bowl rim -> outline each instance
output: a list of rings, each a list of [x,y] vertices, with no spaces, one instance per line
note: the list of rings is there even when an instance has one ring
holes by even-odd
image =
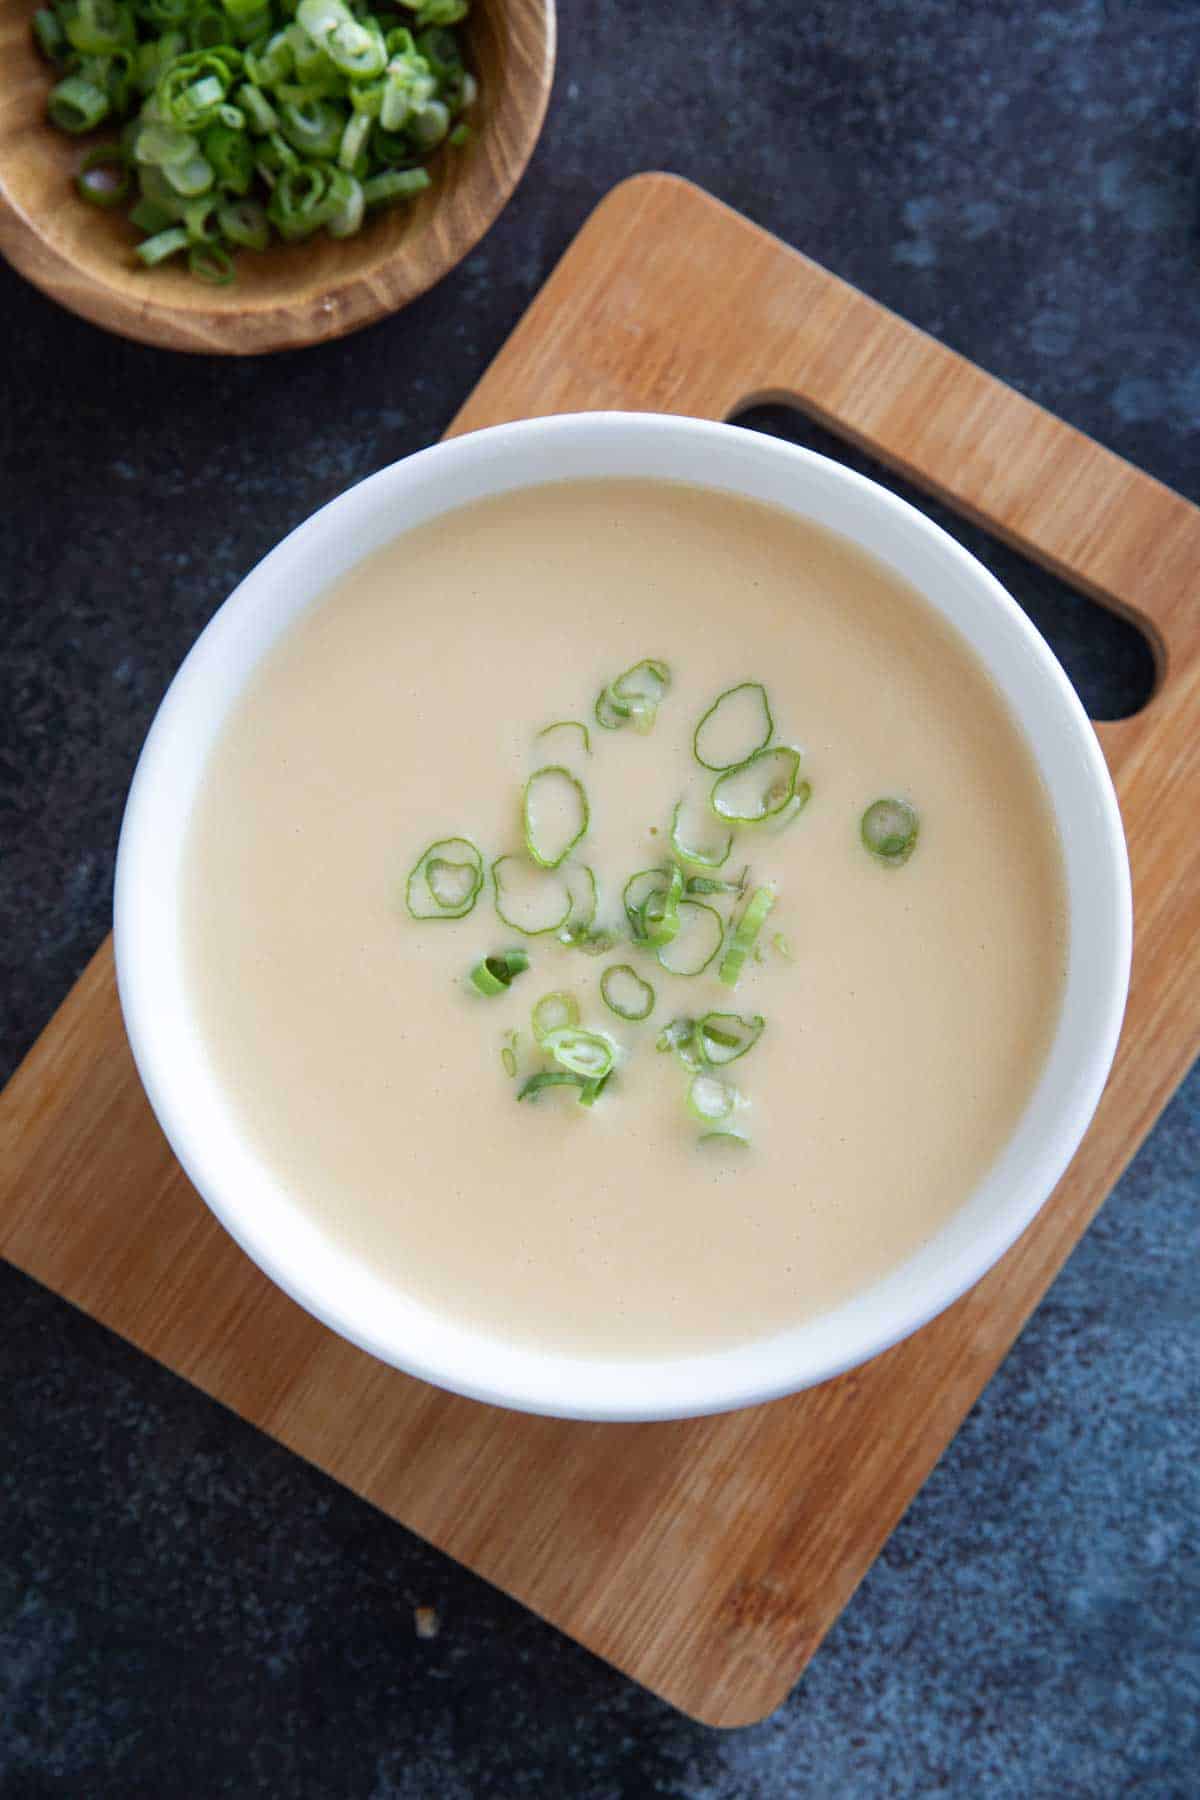
[[[937,524],[889,491],[826,457],[739,427],[670,415],[604,412],[519,421],[445,440],[369,477],[307,518],[252,570],[210,621],[179,670],[152,724],[131,785],[118,848],[113,919],[118,989],[134,1058],[153,1109],[180,1162],[217,1218],[265,1273],[313,1316],[387,1364],[469,1398],[522,1411],[593,1420],[642,1420],[697,1416],[771,1400],[844,1373],[912,1334],[975,1285],[1023,1233],[1058,1184],[1098,1104],[1119,1039],[1129,976],[1133,916],[1128,860],[1115,791],[1092,724],[1048,645],[996,579]],[[1002,690],[1042,773],[1065,853],[1070,929],[1067,989],[1053,1047],[1015,1133],[962,1209],[900,1268],[808,1323],[728,1350],[665,1358],[579,1358],[508,1345],[410,1304],[329,1243],[224,1116],[215,1075],[205,1095],[203,1054],[184,1012],[173,883],[203,757],[257,661],[288,623],[346,569],[417,521],[487,494],[590,473],[679,480],[767,499],[813,518],[830,505],[855,522],[845,534],[873,553],[902,552],[949,584],[942,594],[917,581],[929,604],[961,630]],[[990,654],[971,633],[991,634]],[[912,570],[882,554],[909,579]]]
[[[159,299],[152,284],[134,288],[101,280],[90,265],[66,253],[50,232],[18,202],[6,177],[5,132],[0,129],[0,253],[29,283],[76,315],[116,335],[151,346],[196,354],[255,355],[304,348],[343,337],[405,307],[439,282],[469,254],[497,221],[521,181],[543,129],[553,84],[557,39],[556,0],[519,0],[531,36],[520,57],[520,80],[504,83],[485,135],[495,137],[500,152],[489,163],[495,178],[475,201],[473,189],[453,196],[454,204],[439,206],[436,186],[426,233],[434,251],[414,265],[405,242],[366,265],[313,287],[302,296],[247,303],[244,307],[205,305],[200,282],[194,304],[180,305]],[[512,31],[510,0],[496,0],[495,15]],[[21,154],[29,134],[11,133],[9,155]],[[273,246],[282,256],[305,246]],[[68,187],[63,201],[84,206]],[[121,273],[137,281],[140,272],[124,269]],[[472,154],[480,155],[486,148],[482,137]]]

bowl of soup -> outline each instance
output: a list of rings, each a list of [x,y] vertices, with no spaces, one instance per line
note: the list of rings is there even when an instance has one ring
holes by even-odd
[[[138,764],[120,840],[114,913],[118,984],[131,1045],[155,1114],[197,1190],[248,1254],[311,1314],[387,1363],[462,1394],[514,1408],[591,1419],[684,1417],[759,1402],[832,1377],[910,1334],[975,1283],[1028,1227],[1067,1166],[1097,1105],[1117,1043],[1131,958],[1130,878],[1117,803],[1093,730],[1053,654],[992,575],[921,513],[830,460],[738,428],[683,418],[609,413],[516,422],[437,445],[362,482],[301,525],[246,578],[201,635],[166,696]]]

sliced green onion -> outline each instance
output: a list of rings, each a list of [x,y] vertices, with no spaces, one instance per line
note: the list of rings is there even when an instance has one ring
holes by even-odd
[[[265,209],[257,202],[247,199],[237,199],[217,209],[217,226],[229,243],[256,251],[266,250],[270,240],[270,225]]]
[[[603,1091],[611,1077],[612,1069],[599,1077],[584,1081],[579,1097],[580,1104],[590,1107]]]
[[[611,1011],[624,1020],[632,1022],[646,1019],[654,1008],[656,996],[653,986],[642,978],[630,964],[616,964],[604,969],[600,979],[600,990],[602,998]]]
[[[700,765],[714,772],[727,770],[744,764],[768,745],[773,734],[774,724],[765,687],[756,682],[744,682],[723,692],[702,717],[693,735],[693,752]]]
[[[188,265],[191,275],[211,285],[226,285],[234,279],[234,267],[228,252],[219,244],[193,244],[188,253]]]
[[[716,957],[724,937],[724,925],[720,916],[711,906],[699,901],[684,899],[678,905],[679,929],[673,941],[658,946],[655,953],[659,963],[668,973],[688,977],[699,975]]]
[[[545,1033],[541,1039],[542,1048],[551,1055],[560,1066],[589,1080],[598,1080],[608,1074],[613,1067],[614,1047],[608,1039],[600,1034],[572,1026],[564,1026]]]
[[[644,940],[643,908],[653,893],[665,891],[670,884],[671,875],[667,868],[658,867],[638,871],[626,882],[622,896],[623,906],[634,938],[639,941]]]
[[[677,1054],[684,1066],[694,1073],[699,1072],[702,1065],[694,1046],[695,1023],[689,1018],[677,1018],[661,1030],[655,1043],[658,1052]]]
[[[136,254],[145,266],[152,267],[189,247],[188,233],[184,227],[179,226],[163,230],[146,239],[136,247]]]
[[[411,198],[431,186],[431,178],[422,167],[406,170],[389,169],[371,177],[362,183],[365,202],[369,209],[394,199]]]
[[[507,1041],[501,1051],[501,1061],[506,1074],[510,1078],[515,1078],[518,1066],[517,1053],[517,1046],[519,1039],[519,1034],[513,1030],[508,1033]]]
[[[525,845],[530,855],[543,869],[556,869],[587,832],[590,812],[586,793],[581,782],[563,765],[549,765],[534,772],[525,784],[522,806]]]
[[[694,1030],[694,1045],[701,1059],[710,1066],[721,1067],[739,1059],[755,1046],[765,1027],[765,1021],[762,1015],[745,1016],[729,1013],[710,1011],[697,1021]]]
[[[129,195],[131,180],[128,159],[119,145],[95,146],[85,154],[76,178],[76,187],[81,196],[90,203],[106,209],[121,204]]]
[[[578,1025],[580,1014],[578,1001],[569,991],[559,990],[548,994],[539,999],[532,1009],[531,1024],[535,1041],[541,1045],[550,1033]]]
[[[919,831],[919,819],[916,810],[906,801],[893,798],[886,798],[875,801],[863,814],[860,828],[863,845],[881,862],[895,866],[901,865],[907,861],[916,847]]]
[[[587,1077],[562,1069],[537,1072],[528,1078],[517,1093],[518,1101],[533,1100],[547,1088],[558,1087],[571,1087],[582,1091],[589,1085]]]
[[[687,1105],[692,1115],[702,1123],[710,1125],[720,1125],[734,1113],[738,1100],[737,1091],[711,1075],[697,1074],[688,1088]]]
[[[806,780],[797,781],[794,793],[783,808],[767,817],[764,826],[764,831],[777,835],[791,824],[807,806],[811,798],[812,791],[811,784]]]
[[[702,1146],[725,1147],[749,1149],[749,1141],[745,1135],[736,1131],[724,1129],[702,1133],[697,1142]]]
[[[47,101],[47,113],[50,120],[59,129],[74,135],[83,134],[95,128],[110,112],[109,97],[103,88],[79,75],[68,75],[52,89]]]
[[[509,853],[499,858],[491,866],[495,910],[502,923],[526,936],[538,936],[560,931],[570,919],[574,903],[570,886],[563,872],[532,866],[523,856]]]
[[[732,987],[737,985],[747,956],[753,949],[758,935],[776,900],[776,890],[772,884],[764,884],[753,891],[734,929],[718,972],[718,979],[724,984]]]
[[[67,41],[61,25],[55,13],[48,9],[39,9],[33,16],[33,30],[40,50],[50,61],[61,62],[67,56]]]
[[[785,961],[792,961],[794,954],[790,942],[783,932],[775,932],[772,938],[772,945],[778,955]]]
[[[524,950],[518,948],[486,956],[471,969],[469,979],[478,992],[487,997],[492,997],[508,991],[515,977],[529,968],[529,956]]]
[[[668,665],[657,659],[644,659],[625,670],[602,690],[593,708],[596,720],[604,729],[613,730],[631,723],[641,732],[647,732],[653,727],[659,703],[670,687],[671,677]]]
[[[745,891],[749,876],[748,864],[736,881],[704,876],[689,876],[685,882],[685,893],[690,896],[704,895],[708,896],[723,895],[741,896]]]
[[[582,735],[584,753],[591,755],[590,735],[587,726],[580,721],[571,719],[556,721],[543,728],[536,734],[539,739],[561,730],[570,730],[577,731]]]
[[[684,803],[681,799],[674,808],[670,834],[671,845],[681,860],[689,864],[709,869],[715,869],[725,865],[734,844],[734,832],[728,833],[723,849],[715,845],[705,848],[685,843],[680,834],[680,813]]]
[[[472,841],[459,837],[436,841],[426,849],[407,877],[405,895],[408,911],[414,919],[458,919],[470,914],[484,883],[483,857]]]
[[[680,931],[679,908],[683,891],[683,874],[677,865],[672,865],[666,887],[653,889],[642,902],[640,914],[640,937],[656,949],[671,943]]]
[[[795,795],[801,753],[790,747],[776,747],[758,751],[744,762],[720,774],[711,791],[710,803],[714,812],[723,820],[745,823],[757,823],[781,813]]]

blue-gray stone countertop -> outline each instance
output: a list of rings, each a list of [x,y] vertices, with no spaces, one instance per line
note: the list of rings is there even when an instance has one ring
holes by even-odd
[[[1200,1083],[1194,1074],[1161,1121],[793,1694],[766,1724],[724,1736],[685,1720],[9,1268],[0,1267],[0,1795],[5,1800],[362,1796],[362,1800],[768,1800],[945,1794],[1006,1799],[1200,1796]],[[485,241],[443,285],[396,318],[322,349],[255,361],[188,359],[119,342],[76,320],[0,267],[3,320],[0,786],[0,1060],[7,1075],[48,1020],[108,927],[116,827],[139,743],[175,666],[232,584],[291,526],[348,484],[438,436],[602,193],[647,166],[680,171],[1166,482],[1200,501],[1200,264],[1195,179],[1200,0],[741,0],[560,0],[561,52],[547,131],[515,200]],[[975,536],[1054,642],[1094,713],[1136,709],[1151,679],[1141,638]],[[437,1636],[416,1635],[415,1606],[438,1609]]]

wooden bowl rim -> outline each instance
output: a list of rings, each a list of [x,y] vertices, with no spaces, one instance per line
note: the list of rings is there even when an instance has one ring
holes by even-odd
[[[444,210],[434,209],[440,230],[430,237],[434,251],[423,259],[411,259],[404,244],[383,255],[378,263],[333,280],[302,300],[265,299],[240,306],[178,306],[158,300],[148,288],[145,298],[99,280],[92,269],[63,252],[9,193],[0,164],[0,253],[31,284],[76,315],[121,337],[152,346],[200,354],[251,355],[306,347],[340,338],[402,308],[439,282],[475,247],[503,211],[523,176],[543,128],[554,77],[557,31],[556,0],[523,0],[533,38],[529,82],[518,99],[511,83],[503,85],[486,131],[506,139],[506,154],[482,203],[472,208],[460,192]],[[499,0],[498,16],[508,23],[512,0]],[[63,199],[83,205],[72,193]]]

